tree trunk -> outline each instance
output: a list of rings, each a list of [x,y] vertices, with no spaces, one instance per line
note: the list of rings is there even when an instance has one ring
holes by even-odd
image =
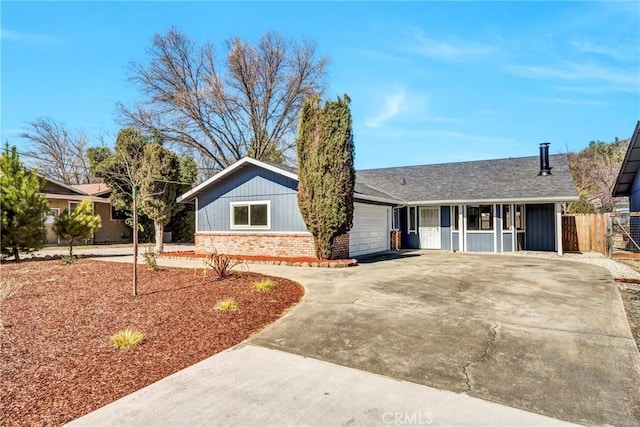
[[[19,252],[18,248],[16,247],[13,248],[13,253],[15,261],[20,261]]]
[[[154,221],[155,237],[155,253],[159,254],[163,253],[163,239],[164,225],[162,222]]]
[[[133,296],[137,296],[137,269],[138,247],[138,219],[137,196],[137,190],[135,186],[133,186],[133,245],[134,249],[133,260]]]
[[[73,255],[73,240],[70,240],[69,243],[69,257],[71,258]]]

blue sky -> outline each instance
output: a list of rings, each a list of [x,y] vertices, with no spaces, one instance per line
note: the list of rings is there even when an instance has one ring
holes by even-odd
[[[100,134],[117,132],[115,102],[134,103],[140,96],[126,79],[129,61],[144,61],[153,35],[174,26],[199,41],[210,41],[222,50],[223,40],[234,35],[254,42],[265,30],[274,30],[292,39],[316,39],[319,52],[330,57],[327,98],[346,93],[352,98],[357,168],[365,168],[537,155],[539,142],[551,141],[551,153],[582,149],[590,141],[629,137],[640,117],[640,2],[249,2],[233,3],[205,2],[1,2],[2,34],[1,139],[24,148],[18,136],[27,121],[48,116],[75,130],[83,130],[97,145]]]

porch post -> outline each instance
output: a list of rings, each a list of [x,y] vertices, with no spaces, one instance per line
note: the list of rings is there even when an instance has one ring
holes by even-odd
[[[555,241],[558,255],[563,256],[562,237],[563,234],[562,229],[562,212],[561,203],[557,202],[556,201],[555,206],[556,225]]]

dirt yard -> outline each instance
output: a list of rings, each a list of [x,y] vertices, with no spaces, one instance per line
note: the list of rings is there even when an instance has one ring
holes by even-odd
[[[637,346],[640,352],[640,283],[635,283],[619,282],[618,280],[617,284],[623,300],[629,324]],[[634,259],[618,259],[617,261],[630,266],[637,271],[640,272],[640,260]]]
[[[216,279],[210,271],[204,276],[202,270],[164,269],[156,273],[145,265],[139,268],[139,297],[132,296],[131,265],[85,260],[64,267],[57,260],[2,263],[1,280],[4,288],[8,284],[22,284],[20,291],[2,303],[1,312],[0,348],[2,355],[0,383],[0,425],[61,425],[240,342],[280,317],[301,298],[304,292],[299,284],[285,279],[270,278],[276,285],[272,291],[263,293],[253,289],[252,285],[264,276],[245,272],[236,273],[224,280]],[[146,341],[137,348],[124,352],[115,350],[110,343],[110,336],[128,326],[146,334]],[[217,301],[232,297],[239,306],[237,311],[221,312],[214,309]]]

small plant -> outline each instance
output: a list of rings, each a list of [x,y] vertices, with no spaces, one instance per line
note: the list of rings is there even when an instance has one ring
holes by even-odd
[[[62,265],[70,265],[76,262],[77,261],[77,257],[72,255],[64,255],[60,258],[59,263]]]
[[[155,254],[153,250],[150,246],[148,246],[143,254],[144,260],[147,265],[153,269],[153,271],[159,271],[160,269],[157,262]]]
[[[145,334],[132,329],[128,328],[118,332],[110,337],[111,342],[117,350],[126,351],[134,348],[140,344],[145,340]]]
[[[226,312],[231,311],[237,311],[239,307],[238,306],[236,302],[232,299],[226,299],[220,301],[215,305],[215,309],[218,311]]]
[[[220,278],[224,278],[228,276],[233,268],[244,263],[242,260],[234,259],[224,254],[218,254],[216,250],[215,249],[211,255],[208,258],[204,260],[205,268],[202,275],[206,275],[206,270],[209,269],[213,270],[216,275]]]
[[[2,280],[0,283],[0,303],[5,301],[9,299],[15,295],[23,286],[22,284],[13,280]]]
[[[254,283],[253,285],[253,289],[260,292],[265,293],[272,291],[275,286],[275,285],[272,281],[267,279],[262,280]]]

